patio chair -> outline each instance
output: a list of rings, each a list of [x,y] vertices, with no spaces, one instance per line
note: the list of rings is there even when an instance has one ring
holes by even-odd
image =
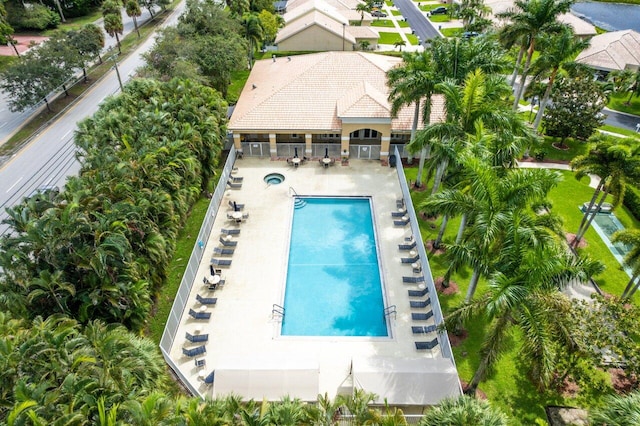
[[[415,265],[411,265],[413,266],[413,272],[416,273],[421,273],[422,271],[422,266],[420,262],[416,262]]]
[[[406,207],[405,206],[404,200],[403,198],[401,199],[396,200],[396,206],[398,209]]]
[[[430,350],[434,348],[438,345],[438,341],[436,337],[432,340],[427,342],[415,342],[416,349],[419,350]]]
[[[414,239],[411,243],[405,244],[399,244],[398,246],[399,250],[403,250],[408,251],[406,250],[411,250],[416,247],[417,243]]]
[[[394,211],[392,211],[391,214],[392,217],[395,218],[402,217],[406,215],[406,212]]]
[[[425,308],[429,306],[430,306],[431,302],[430,298],[425,299],[427,300],[417,301],[410,301],[410,308]]]
[[[242,187],[242,183],[235,183],[233,182],[229,179],[227,182],[228,186],[233,189],[240,189]]]
[[[208,340],[208,334],[201,334],[193,335],[188,332],[186,332],[186,334],[185,338],[189,341],[193,343],[202,342],[207,342]]]
[[[242,219],[245,220],[249,218],[249,213],[247,212],[248,213],[243,213],[242,215]]]
[[[233,201],[229,200],[228,205],[229,203],[230,208],[234,209],[234,211],[240,211],[244,209],[245,205],[246,204],[235,203],[237,202]]]
[[[212,385],[214,381],[214,375],[215,371],[212,371],[209,375],[204,378],[203,380],[205,384]]]
[[[208,289],[209,291],[213,291],[217,290],[217,288],[224,285],[226,280],[222,279],[216,283],[212,283],[208,285]]]
[[[422,275],[418,276],[410,276],[412,277],[403,276],[403,283],[417,283],[424,282],[424,276]]]
[[[197,347],[189,349],[183,348],[182,349],[184,355],[190,357],[194,357],[206,353],[206,347],[203,345]]]
[[[212,305],[217,303],[217,298],[212,298],[202,297],[201,295],[197,294],[196,299],[200,304],[207,305]]]
[[[423,289],[419,290],[408,290],[408,296],[411,297],[422,297],[428,294],[429,291],[427,286]]]
[[[231,181],[234,183],[242,183],[243,181],[243,177],[231,176],[230,177]]]
[[[225,228],[221,229],[221,233],[227,235],[239,235],[241,230],[239,229],[223,229]]]
[[[196,368],[204,368],[206,364],[206,360],[203,358],[195,358],[195,364]]]
[[[414,257],[406,258],[401,258],[401,262],[404,263],[409,263],[409,264],[417,262],[419,260],[419,256],[417,253]]]
[[[219,242],[224,246],[230,247],[234,247],[237,246],[237,241],[229,240],[226,239],[222,237],[220,237]]]
[[[210,265],[210,274],[211,276],[220,275],[222,274],[222,269],[218,269],[216,268],[212,265]]]
[[[409,225],[410,220],[408,217],[406,220],[394,220],[393,222],[395,226],[406,226],[408,223]]]
[[[211,315],[211,313],[209,312],[198,312],[192,309],[189,310],[189,315],[195,319],[201,320],[204,319],[210,319]]]
[[[216,266],[230,266],[232,262],[232,260],[227,260],[221,259],[211,258],[211,264],[215,265]]]
[[[235,250],[234,248],[221,248],[217,247],[213,249],[215,254],[224,255],[233,255]]]
[[[413,326],[411,327],[413,335],[414,334],[426,334],[434,332],[438,331],[437,330],[437,326],[435,325],[430,325],[428,326]]]
[[[433,317],[433,311],[428,311],[430,312],[422,313],[412,313],[412,320],[417,321],[426,321]]]

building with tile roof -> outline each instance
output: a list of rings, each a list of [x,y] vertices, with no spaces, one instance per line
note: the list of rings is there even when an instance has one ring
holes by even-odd
[[[246,155],[269,156],[273,158],[292,156],[294,151],[308,157],[320,157],[327,153],[335,157],[346,155],[362,158],[386,160],[395,143],[401,147],[409,141],[413,122],[414,106],[408,106],[400,110],[396,117],[392,117],[386,74],[388,70],[402,62],[401,58],[361,52],[324,52],[312,54],[269,59],[256,62],[236,105],[228,126],[237,149]],[[444,117],[444,102],[441,96],[435,96],[432,102],[431,122],[442,121]],[[418,128],[424,128],[424,123],[420,122]]]
[[[582,63],[595,69],[604,71],[623,70],[627,69],[636,70],[640,69],[640,33],[633,30],[626,30],[622,31],[608,32],[596,36],[591,39],[591,45],[577,56],[576,62]]]

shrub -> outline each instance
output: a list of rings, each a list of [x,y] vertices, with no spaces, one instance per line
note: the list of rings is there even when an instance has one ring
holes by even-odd
[[[547,154],[547,152],[543,150],[540,150],[534,153],[534,157],[536,160],[537,161],[543,161]]]
[[[49,8],[41,4],[29,4],[24,7],[7,5],[7,8],[9,24],[17,30],[35,30],[40,31],[49,28],[56,28],[60,22],[60,16]]]
[[[631,213],[636,219],[640,220],[640,189],[632,186],[627,186],[627,187],[623,201],[623,204],[629,209]]]

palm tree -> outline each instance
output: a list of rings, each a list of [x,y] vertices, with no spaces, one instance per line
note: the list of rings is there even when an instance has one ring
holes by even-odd
[[[394,43],[394,47],[398,47],[400,52],[402,52],[402,47],[406,45],[406,42],[403,40],[399,40],[395,42]]]
[[[409,145],[415,139],[421,112],[421,104],[423,97],[425,101],[422,105],[422,120],[425,125],[430,122],[432,99],[435,89],[436,79],[431,62],[431,57],[428,52],[416,53],[404,52],[403,57],[403,65],[393,68],[387,72],[388,85],[391,89],[389,95],[391,103],[391,115],[395,117],[404,106],[415,104]],[[428,155],[429,145],[425,143],[421,148],[421,154],[418,174],[416,180],[416,187],[421,186],[423,168],[425,159]]]
[[[518,329],[523,343],[519,349],[524,365],[528,366],[529,375],[539,389],[544,389],[551,381],[556,359],[553,349],[555,343],[571,345],[571,333],[567,326],[571,321],[570,310],[571,302],[559,291],[573,279],[584,280],[603,269],[601,265],[569,254],[559,244],[543,247],[535,247],[520,251],[504,247],[512,258],[511,263],[517,267],[508,273],[497,272],[490,277],[487,291],[479,298],[466,302],[452,312],[446,319],[447,327],[455,327],[460,324],[483,316],[489,324],[481,347],[479,364],[465,393],[475,395],[478,385],[485,379],[507,346],[507,340],[512,328]],[[538,260],[545,259],[544,263]]]
[[[135,29],[137,33],[140,39],[140,34],[139,29],[137,23],[137,17],[141,16],[141,9],[139,4],[137,0],[128,0],[125,5],[126,14],[133,19]]]
[[[621,93],[625,92],[629,92],[629,97],[625,103],[626,105],[630,105],[631,100],[635,94],[635,96],[640,96],[640,71],[636,70],[624,69],[626,70],[618,70],[612,71],[609,75],[609,79],[614,85],[614,90]]]
[[[480,425],[485,426],[507,426],[507,417],[498,409],[491,407],[488,402],[467,396],[462,394],[460,397],[444,399],[436,406],[426,411],[424,415],[418,424],[421,426],[438,426],[442,425],[455,426]]]
[[[529,44],[527,48],[527,54],[519,85],[516,91],[513,109],[516,110],[524,89],[529,71],[533,54],[536,48],[536,44],[540,36],[548,36],[552,34],[560,32],[566,25],[558,22],[557,17],[563,13],[568,12],[573,0],[515,0],[513,9],[497,14],[497,18],[502,18],[510,20],[510,24],[505,27],[513,27],[508,30],[514,34],[519,34],[528,38]]]
[[[640,280],[638,279],[640,276],[640,230],[634,229],[625,229],[614,233],[611,239],[612,243],[620,243],[631,246],[631,250],[627,254],[624,259],[625,264],[631,269],[631,277],[621,296],[621,299],[630,299],[637,290],[640,285]]]
[[[244,28],[244,34],[245,38],[248,42],[248,53],[247,51],[249,66],[252,70],[253,62],[253,55],[255,50],[262,40],[263,36],[263,32],[258,14],[252,13],[246,13],[242,15],[242,24]]]
[[[628,426],[635,425],[640,423],[640,392],[636,391],[627,395],[613,395],[607,396],[600,407],[592,409],[589,414],[590,424],[594,426]]]
[[[640,184],[640,144],[626,138],[617,138],[609,136],[601,135],[593,139],[595,144],[588,154],[582,155],[573,159],[571,163],[572,170],[576,170],[576,178],[580,179],[591,174],[599,176],[600,181],[596,188],[587,208],[571,245],[576,248],[609,194],[613,196],[612,204],[614,208],[620,205],[623,200],[627,184]]]
[[[119,38],[119,34],[122,35],[124,27],[121,15],[119,14],[109,14],[105,15],[103,19],[105,32],[110,36],[116,38],[118,48],[118,52],[121,53],[121,47]]]
[[[569,27],[563,29],[559,34],[550,36],[541,40],[542,53],[533,65],[535,71],[534,80],[538,80],[550,70],[545,91],[540,101],[537,113],[532,128],[537,131],[542,119],[545,108],[550,98],[554,83],[560,68],[566,65],[580,52],[589,46],[590,41],[581,39],[576,37],[572,29]]]
[[[361,26],[364,19],[364,13],[367,12],[371,12],[372,8],[370,3],[368,2],[359,2],[356,7],[356,11],[360,12],[361,17],[360,22]]]

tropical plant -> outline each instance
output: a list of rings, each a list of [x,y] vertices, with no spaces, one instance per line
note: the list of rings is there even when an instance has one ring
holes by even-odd
[[[103,23],[105,31],[109,36],[116,38],[119,53],[121,53],[121,48],[119,36],[123,34],[124,27],[121,14],[121,4],[116,0],[106,0],[102,5]]]
[[[606,397],[601,406],[591,410],[589,414],[590,424],[594,426],[630,426],[640,424],[640,392],[636,391],[628,395],[613,395]]]
[[[511,34],[511,38],[519,36],[522,41],[524,36],[528,42],[527,52],[524,66],[521,74],[521,78],[515,94],[515,98],[513,106],[514,111],[516,110],[524,89],[529,72],[534,51],[536,50],[536,44],[542,35],[546,37],[553,34],[561,31],[567,26],[557,21],[558,16],[563,13],[568,12],[573,0],[515,0],[513,8],[496,15],[499,18],[508,20],[509,22],[502,31],[509,31]]]
[[[125,4],[125,10],[127,15],[133,19],[135,29],[137,33],[138,37],[140,37],[140,33],[137,22],[137,18],[141,16],[142,12],[139,4],[137,0],[128,0]]]
[[[631,247],[630,251],[625,255],[624,261],[625,265],[631,269],[631,277],[624,290],[621,296],[623,300],[631,298],[635,293],[640,285],[640,230],[636,229],[625,229],[614,233],[611,239],[612,243],[620,243],[625,245]]]
[[[640,96],[640,71],[636,70],[624,69],[626,70],[615,70],[610,73],[608,77],[610,81],[614,84],[614,90],[619,93],[629,93],[629,97],[625,103],[629,106],[633,96]]]
[[[600,135],[592,140],[593,146],[588,153],[574,158],[571,163],[572,169],[576,171],[576,178],[580,179],[588,175],[597,175],[600,180],[588,205],[574,238],[570,243],[573,247],[577,247],[596,215],[600,210],[609,194],[613,196],[612,204],[614,208],[622,204],[627,184],[640,184],[640,143],[632,139],[620,138],[604,135]]]
[[[260,20],[256,13],[245,13],[242,17],[241,21],[244,29],[244,36],[248,42],[247,57],[250,69],[252,69],[254,52],[261,42],[263,38],[263,32]]]
[[[490,406],[488,402],[473,398],[466,395],[463,395],[457,398],[447,398],[434,407],[426,411],[419,423],[420,426],[439,426],[443,425],[454,426],[465,426],[469,425],[488,426],[507,426],[507,421],[506,416],[499,410]]]

